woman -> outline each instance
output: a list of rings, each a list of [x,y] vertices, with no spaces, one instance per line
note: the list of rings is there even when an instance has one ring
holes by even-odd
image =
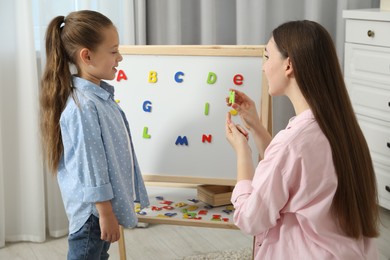
[[[378,236],[378,209],[376,181],[372,163],[367,145],[353,111],[345,85],[332,39],[327,31],[320,24],[310,21],[293,21],[281,25],[274,30],[265,50],[265,60],[263,68],[269,84],[269,94],[273,96],[286,95],[293,104],[296,116],[291,119],[285,130],[278,133],[273,139],[261,124],[253,101],[242,92],[236,91],[235,103],[230,105],[237,110],[245,127],[252,135],[262,159],[255,170],[251,158],[251,151],[248,145],[246,130],[239,125],[234,124],[228,114],[226,124],[226,137],[236,152],[237,160],[237,183],[232,196],[232,202],[236,208],[234,218],[235,224],[244,232],[255,235],[255,259],[377,259],[377,253],[373,238]]]

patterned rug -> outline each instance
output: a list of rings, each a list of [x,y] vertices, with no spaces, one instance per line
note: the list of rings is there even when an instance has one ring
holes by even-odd
[[[244,249],[235,250],[231,250],[216,252],[209,253],[191,256],[187,256],[183,258],[177,259],[180,260],[251,260],[252,258],[252,248],[242,248]]]

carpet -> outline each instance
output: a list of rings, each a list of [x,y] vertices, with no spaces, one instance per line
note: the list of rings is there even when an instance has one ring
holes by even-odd
[[[208,253],[190,256],[187,256],[183,258],[177,259],[180,260],[251,260],[252,258],[252,248],[241,248],[243,249],[235,250],[230,250],[215,252]]]

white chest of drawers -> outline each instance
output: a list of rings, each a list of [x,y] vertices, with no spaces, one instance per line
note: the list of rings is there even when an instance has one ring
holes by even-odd
[[[378,185],[379,204],[390,210],[390,12],[381,11],[378,9],[363,9],[361,10],[347,10],[343,11],[343,16],[346,20],[346,34],[344,68],[345,79],[351,100],[360,125],[367,141],[373,161]]]

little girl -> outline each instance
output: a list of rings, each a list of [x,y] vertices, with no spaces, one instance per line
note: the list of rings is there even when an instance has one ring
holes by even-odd
[[[110,19],[97,12],[85,10],[71,13],[66,17],[62,16],[55,17],[49,24],[46,35],[46,52],[47,60],[42,81],[40,101],[41,105],[41,123],[44,152],[49,170],[57,175],[58,181],[69,222],[69,244],[68,259],[107,259],[109,246],[120,238],[119,225],[126,227],[133,227],[138,223],[134,208],[134,201],[140,202],[142,208],[148,206],[149,202],[134,150],[128,122],[124,113],[114,100],[114,87],[103,81],[115,79],[116,69],[122,57],[118,51],[119,40],[117,31]],[[70,65],[74,65],[77,74],[71,75]]]

